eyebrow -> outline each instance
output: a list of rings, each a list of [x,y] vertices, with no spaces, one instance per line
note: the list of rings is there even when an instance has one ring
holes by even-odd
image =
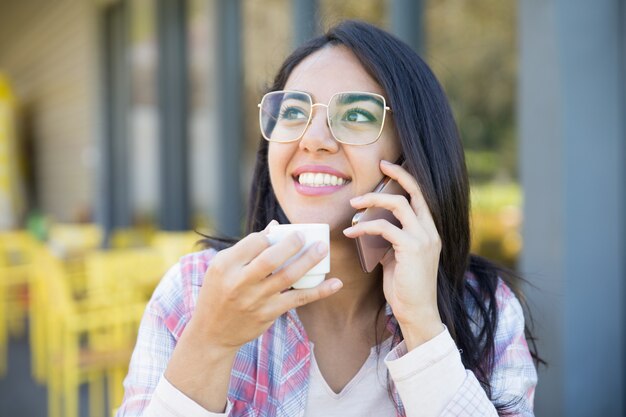
[[[339,95],[339,104],[350,104],[355,102],[364,101],[370,101],[375,103],[383,107],[384,103],[380,98],[374,95],[367,94],[351,93],[344,93]]]
[[[306,93],[290,92],[284,94],[283,100],[290,99],[296,100],[309,103],[309,101],[306,96]]]

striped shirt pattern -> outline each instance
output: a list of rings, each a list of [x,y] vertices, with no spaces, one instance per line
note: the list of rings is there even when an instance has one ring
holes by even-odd
[[[311,359],[310,345],[304,329],[295,311],[291,310],[281,316],[259,337],[241,347],[236,356],[231,375],[227,399],[232,406],[228,416],[237,417],[302,416],[306,407]],[[125,390],[124,400],[118,411],[117,417],[140,417],[148,405],[178,340],[191,317],[207,269],[216,251],[207,250],[182,257],[178,264],[170,269],[155,291],[147,307],[140,327],[136,346],[132,356],[128,374],[124,382]],[[495,341],[495,365],[491,380],[493,401],[504,402],[513,401],[512,415],[529,417],[534,415],[532,410],[537,374],[524,335],[524,318],[521,306],[511,290],[500,279],[496,293],[496,300],[499,312]],[[443,412],[441,417],[464,416],[498,416],[496,409],[472,372],[467,369],[465,380]],[[393,392],[398,406],[398,416],[420,416],[420,410],[406,409],[399,392],[394,387]],[[388,329],[393,335],[399,326],[387,304]],[[403,341],[398,335],[392,342],[392,350]],[[390,354],[403,355],[398,349]],[[476,310],[469,303],[470,313]]]

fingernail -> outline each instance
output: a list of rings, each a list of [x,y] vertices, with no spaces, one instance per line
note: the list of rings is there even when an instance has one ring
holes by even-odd
[[[386,160],[381,160],[381,163],[385,165],[392,165],[392,163]]]
[[[349,227],[345,229],[344,228],[343,233],[347,235],[348,234],[352,233],[354,231],[354,227]]]
[[[362,201],[363,199],[363,197],[362,196],[358,196],[353,198],[349,201],[352,203],[358,203]]]
[[[318,242],[315,247],[317,253],[321,255],[326,253],[327,249],[327,245],[323,242]]]
[[[337,280],[331,284],[331,290],[336,291],[342,288],[343,284],[341,281]]]

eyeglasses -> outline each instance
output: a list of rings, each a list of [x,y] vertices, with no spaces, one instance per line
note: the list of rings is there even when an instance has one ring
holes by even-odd
[[[332,96],[327,104],[314,103],[310,94],[298,91],[283,90],[266,93],[259,105],[260,130],[263,136],[267,141],[285,143],[299,140],[304,134],[312,119],[313,107],[318,106],[324,106],[327,110],[327,123],[334,138],[340,143],[352,145],[366,145],[376,142],[381,135],[384,125],[386,112],[391,110],[386,104],[385,98],[381,95],[375,93],[354,91],[337,93]]]

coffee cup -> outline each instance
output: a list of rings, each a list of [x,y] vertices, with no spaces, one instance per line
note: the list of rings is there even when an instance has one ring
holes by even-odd
[[[302,233],[305,239],[305,243],[302,249],[285,263],[282,267],[284,267],[292,262],[311,246],[321,241],[325,243],[329,250],[326,256],[316,265],[305,274],[302,278],[291,286],[295,289],[312,288],[324,281],[326,275],[330,270],[329,226],[328,224],[310,223],[305,224],[278,224],[269,226],[267,237],[271,244],[273,245],[279,242],[288,235],[297,231]]]

